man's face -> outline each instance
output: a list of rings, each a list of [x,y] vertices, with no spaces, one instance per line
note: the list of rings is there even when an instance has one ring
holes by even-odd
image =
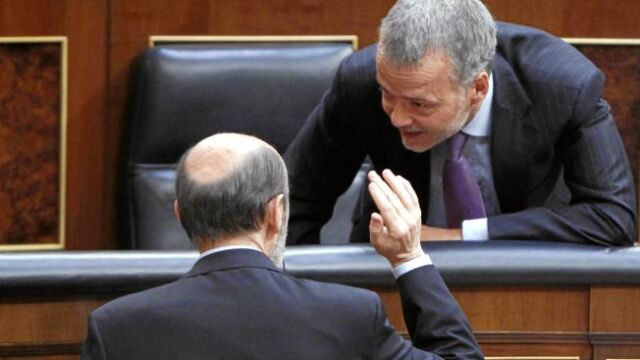
[[[424,152],[456,133],[465,125],[470,116],[470,104],[468,92],[453,80],[453,67],[446,57],[434,55],[426,55],[420,64],[414,67],[406,68],[398,68],[386,60],[379,52],[376,58],[377,78],[382,94],[382,107],[391,120],[392,125],[399,130],[403,145],[408,149],[415,152]]]

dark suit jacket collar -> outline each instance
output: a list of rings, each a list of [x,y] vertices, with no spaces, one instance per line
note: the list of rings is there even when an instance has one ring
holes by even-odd
[[[530,167],[530,156],[528,143],[536,138],[537,129],[535,125],[527,122],[526,117],[531,105],[531,101],[512,67],[500,54],[496,54],[493,74],[495,87],[492,108],[491,152],[494,183],[501,207],[503,213],[521,210],[527,206],[527,190]]]
[[[188,277],[200,275],[211,272],[216,271],[244,268],[262,268],[267,270],[280,271],[264,253],[255,250],[247,249],[233,249],[211,254],[199,259],[192,268],[184,277]]]

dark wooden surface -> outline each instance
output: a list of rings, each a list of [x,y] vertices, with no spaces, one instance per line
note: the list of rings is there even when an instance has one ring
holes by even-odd
[[[377,36],[377,27],[381,18],[392,4],[393,0],[360,1],[356,0],[277,0],[266,2],[247,0],[226,1],[218,0],[153,1],[139,0],[59,0],[0,0],[0,36],[19,36],[66,35],[69,39],[68,146],[66,240],[68,249],[111,249],[117,247],[116,208],[117,178],[128,94],[127,87],[131,62],[135,56],[145,49],[149,35],[302,35],[355,34],[359,36],[361,47],[373,43]],[[509,0],[485,0],[497,19],[536,26],[563,37],[617,37],[640,38],[636,14],[640,12],[640,2],[633,0],[545,0],[531,1]],[[637,153],[637,125],[624,123],[625,142],[634,146],[633,153]]]

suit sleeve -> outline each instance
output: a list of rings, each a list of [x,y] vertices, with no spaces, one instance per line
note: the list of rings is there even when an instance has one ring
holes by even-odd
[[[85,342],[82,347],[81,360],[106,360],[107,358],[102,339],[97,323],[94,318],[93,314],[89,316],[88,325],[88,333]]]
[[[350,112],[354,104],[350,104],[346,89],[349,80],[344,79],[349,76],[349,65],[343,61],[330,89],[325,93],[320,103],[310,114],[301,130],[287,149],[284,157],[289,171],[290,187],[290,218],[287,241],[287,245],[318,244],[321,226],[331,217],[336,198],[348,188],[365,156],[364,152],[358,144],[357,136]]]
[[[438,273],[433,266],[424,266],[406,273],[397,280],[402,300],[404,318],[412,340],[412,344],[400,337],[390,324],[378,298],[377,307],[377,315],[374,330],[376,335],[373,347],[376,351],[375,359],[483,359],[483,355],[475,339],[471,328],[464,314],[452,296]]]
[[[557,141],[555,150],[564,167],[564,178],[572,196],[568,206],[551,208],[535,207],[520,212],[488,218],[489,238],[494,239],[540,239],[592,243],[607,245],[630,245],[636,240],[637,222],[636,195],[633,178],[623,144],[607,103],[601,97],[604,80],[601,72],[593,72],[584,78],[574,104],[571,118],[565,126],[561,135]]]

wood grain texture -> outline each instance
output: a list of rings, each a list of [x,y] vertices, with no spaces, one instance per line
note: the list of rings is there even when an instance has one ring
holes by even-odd
[[[557,344],[553,345],[545,344],[501,344],[481,343],[481,347],[485,356],[494,357],[539,357],[548,360],[553,360],[553,357],[577,357],[581,360],[592,360],[591,347],[587,344],[583,345],[573,344]]]
[[[590,328],[591,332],[619,332],[623,333],[628,332],[640,333],[640,306],[640,289],[628,287],[595,287],[591,289],[590,303],[591,301]]]
[[[452,292],[469,319],[475,331],[550,331],[588,332],[589,300],[589,293],[587,288],[565,288],[561,287],[553,288],[489,287],[484,288],[453,288]]]
[[[67,249],[75,250],[94,249],[111,249],[116,247],[117,240],[115,232],[114,221],[116,215],[111,194],[113,183],[108,180],[111,175],[105,167],[106,153],[112,153],[106,146],[105,137],[112,125],[109,120],[107,81],[108,65],[108,12],[109,2],[102,0],[65,0],[64,33],[69,40],[68,133],[67,178],[67,202],[66,241]]]
[[[589,291],[585,288],[533,288],[511,287],[484,287],[480,288],[453,288],[452,293],[465,313],[476,332],[506,331],[511,332],[569,332],[586,333],[589,329]],[[375,289],[381,296],[391,323],[401,332],[406,332],[406,327],[401,314],[402,310],[399,295],[395,292],[382,289]]]
[[[61,101],[61,70],[62,44],[58,43],[5,43],[0,45],[0,172],[0,206],[4,215],[0,218],[0,245],[45,244],[55,244],[59,241],[58,230],[59,206],[60,146],[59,136],[63,123],[60,115]]]
[[[640,345],[634,346],[628,346],[615,345],[611,346],[595,346],[593,350],[593,360],[636,360],[640,359]]]
[[[510,0],[483,0],[497,20],[507,21],[540,28],[562,37],[605,37],[612,38],[617,37],[640,38],[640,29],[637,25],[637,15],[640,10],[640,2],[633,0],[612,0],[608,1],[594,0],[542,0],[532,1]]]
[[[68,249],[89,249],[114,248],[113,224],[108,221],[116,214],[104,197],[106,190],[104,182],[104,155],[106,150],[103,139],[106,130],[109,126],[107,120],[107,39],[108,35],[107,16],[108,2],[101,0],[62,0],[58,1],[42,0],[0,0],[0,36],[31,36],[64,35],[68,37],[69,70],[68,99],[68,129],[66,245]]]
[[[87,317],[90,312],[105,302],[105,299],[94,299],[60,298],[54,297],[52,298],[22,298],[0,299],[0,318],[3,324],[11,324],[11,326],[0,326],[0,344],[25,344],[34,343],[71,342],[80,343],[85,340],[87,328]]]

